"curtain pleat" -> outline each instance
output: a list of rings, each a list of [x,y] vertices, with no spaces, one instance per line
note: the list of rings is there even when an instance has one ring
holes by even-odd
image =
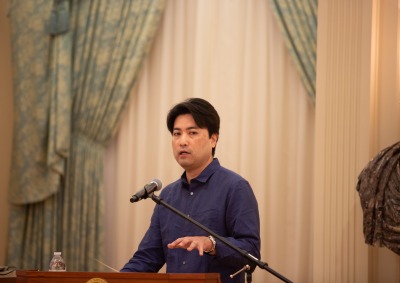
[[[13,149],[11,179],[9,199],[14,204],[26,204],[41,201],[58,191],[60,183],[60,174],[55,170],[48,170],[50,164],[58,164],[63,157],[58,151],[53,133],[49,129],[49,115],[55,115],[49,111],[54,108],[49,96],[49,92],[54,89],[49,78],[52,52],[51,48],[53,42],[47,33],[47,21],[52,8],[52,2],[41,0],[35,2],[15,1],[10,1],[10,14],[12,41],[14,92],[15,121],[13,137]],[[52,120],[50,125],[54,125]],[[60,136],[64,133],[59,132]]]
[[[318,0],[270,0],[271,5],[280,27],[284,35],[286,44],[290,52],[305,88],[311,100],[315,103],[316,89],[315,91],[316,75],[316,54],[317,32],[317,6]]]
[[[15,95],[16,119],[11,187],[10,192],[11,210],[7,262],[21,269],[47,269],[53,250],[62,251],[67,264],[67,270],[93,271],[101,269],[96,260],[103,256],[103,226],[104,218],[103,175],[103,157],[105,148],[113,135],[129,96],[130,90],[137,79],[142,62],[149,50],[164,8],[164,0],[118,1],[95,0],[91,1],[29,1],[17,0],[11,2],[10,13],[15,71]]]
[[[67,257],[69,264],[69,269],[74,270],[94,270],[97,263],[95,259],[102,256],[101,252],[103,229],[101,224],[103,220],[103,205],[104,205],[102,180],[103,176],[103,157],[104,149],[102,145],[89,139],[85,135],[73,134],[71,150],[69,163],[68,178],[64,194],[63,227],[62,231],[67,231],[67,234],[63,234],[62,241],[62,249],[71,253]]]

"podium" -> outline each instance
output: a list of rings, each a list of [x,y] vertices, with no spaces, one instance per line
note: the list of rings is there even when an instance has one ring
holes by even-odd
[[[16,283],[174,283],[172,282],[181,283],[221,283],[219,273],[206,273],[186,274],[182,273],[178,274],[164,273],[146,273],[120,272],[57,272],[39,271],[17,270],[16,273]]]

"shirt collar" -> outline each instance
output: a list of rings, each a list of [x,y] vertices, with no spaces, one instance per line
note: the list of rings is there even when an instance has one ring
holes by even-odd
[[[195,180],[200,181],[198,182],[206,183],[208,180],[220,166],[220,164],[217,158],[214,158],[212,162],[200,173],[201,174],[192,180],[192,181]],[[181,180],[184,184],[188,184],[186,177],[186,170],[181,176]]]

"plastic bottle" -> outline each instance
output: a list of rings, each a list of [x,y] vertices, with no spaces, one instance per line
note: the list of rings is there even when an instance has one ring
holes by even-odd
[[[64,260],[62,256],[61,257],[61,252],[54,252],[53,258],[51,260],[49,266],[49,271],[55,271],[59,272],[62,271],[66,271],[66,265]]]

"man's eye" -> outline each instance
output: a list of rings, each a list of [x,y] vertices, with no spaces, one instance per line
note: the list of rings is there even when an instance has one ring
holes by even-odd
[[[173,136],[179,136],[181,134],[178,132],[173,132]]]
[[[189,135],[196,135],[198,133],[194,131],[191,132],[189,132]]]

